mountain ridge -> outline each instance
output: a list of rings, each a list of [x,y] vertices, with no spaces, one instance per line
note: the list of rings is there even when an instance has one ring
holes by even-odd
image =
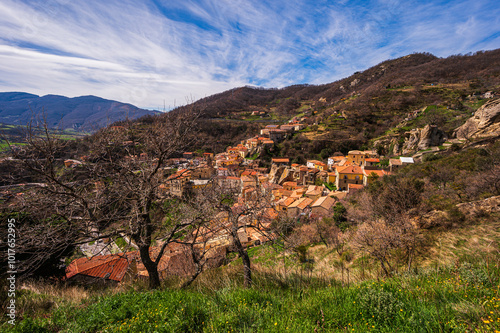
[[[156,114],[157,112],[141,109],[131,104],[105,99],[97,96],[89,95],[73,97],[72,98],[60,95],[53,94],[49,94],[41,96],[24,92],[0,92],[0,122],[11,125],[25,125],[32,119],[46,121],[48,126],[52,128],[71,129],[91,132],[120,120],[128,119],[136,119],[143,116]]]

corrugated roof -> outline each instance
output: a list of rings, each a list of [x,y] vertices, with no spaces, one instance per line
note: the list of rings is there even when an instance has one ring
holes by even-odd
[[[404,163],[414,163],[414,159],[411,157],[400,157],[401,162]]]

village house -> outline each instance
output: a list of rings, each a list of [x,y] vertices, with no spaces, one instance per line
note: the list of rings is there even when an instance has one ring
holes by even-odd
[[[289,158],[272,158],[272,163],[278,165],[278,166],[283,165],[287,166],[291,163],[290,162]]]
[[[320,161],[316,160],[309,160],[306,162],[306,166],[310,168],[315,168],[321,171],[325,171],[328,169],[328,165]]]
[[[269,139],[275,142],[280,142],[284,139],[286,135],[286,131],[279,129],[271,129],[268,131]]]
[[[263,129],[261,129],[260,134],[263,135],[269,135],[269,130],[274,129],[279,129],[279,125],[268,125]]]
[[[322,196],[324,188],[321,186],[309,185],[305,193],[305,196],[309,198],[314,201],[315,201],[320,197]]]
[[[364,164],[363,164],[365,167],[374,166],[380,162],[381,161],[377,158],[365,158]]]
[[[326,196],[318,198],[312,205],[311,208],[311,213],[322,216],[330,215],[330,211],[336,201],[333,197]]]
[[[363,188],[363,185],[361,184],[355,184],[349,183],[348,186],[347,192],[350,194],[355,192]]]
[[[353,163],[359,166],[363,165],[364,159],[365,159],[365,155],[364,152],[356,150],[352,150],[354,151],[349,151],[347,156],[347,160],[349,163]]]
[[[183,158],[187,159],[188,160],[189,160],[194,158],[194,154],[191,152],[184,152],[183,154]]]
[[[336,167],[336,186],[337,190],[342,191],[348,191],[348,184],[363,184],[363,169],[358,166],[347,166],[345,167]]]
[[[363,172],[363,185],[366,186],[373,182],[373,181],[386,175],[389,174],[389,173],[384,170],[374,170],[364,169]]]
[[[413,158],[411,157],[401,157],[398,159],[390,159],[389,162],[390,171],[392,172],[398,169],[399,168],[409,164],[413,164],[414,162]]]
[[[291,124],[293,125],[287,124],[289,125],[282,125],[281,124],[280,129],[283,130],[288,133],[293,133],[295,130],[295,125]]]
[[[292,218],[297,216],[300,214],[305,213],[307,208],[310,206],[313,201],[312,199],[304,197],[297,200],[290,204],[287,209],[287,213],[288,217]]]
[[[335,165],[339,165],[339,164],[341,161],[347,159],[343,156],[332,156],[328,158],[328,162],[327,163],[329,167],[330,168],[331,168]]]

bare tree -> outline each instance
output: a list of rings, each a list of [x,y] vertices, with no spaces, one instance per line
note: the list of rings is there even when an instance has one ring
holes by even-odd
[[[119,126],[112,126],[102,130],[87,139],[89,150],[84,162],[69,168],[65,167],[61,158],[64,154],[67,143],[57,139],[45,125],[41,130],[28,125],[26,138],[27,144],[26,149],[13,151],[14,157],[21,160],[25,168],[37,173],[44,184],[32,192],[31,208],[37,209],[43,201],[45,217],[56,216],[65,227],[74,231],[80,241],[85,242],[93,239],[123,235],[130,237],[138,247],[141,259],[149,274],[149,283],[151,288],[157,288],[160,284],[158,265],[164,255],[167,245],[187,233],[189,225],[186,221],[165,218],[171,213],[172,206],[164,205],[165,198],[160,192],[159,187],[164,181],[163,168],[167,159],[179,155],[194,139],[193,131],[197,118],[194,113],[183,113],[163,115],[147,126],[143,126],[139,123],[124,122]],[[152,254],[151,246],[159,246],[156,256]]]
[[[229,239],[232,248],[236,251],[243,262],[243,269],[244,283],[245,287],[251,287],[252,283],[252,274],[251,261],[247,249],[247,240],[245,239],[247,230],[252,229],[260,233],[268,239],[271,239],[270,228],[271,222],[274,217],[274,209],[271,204],[271,201],[268,195],[264,194],[259,187],[248,187],[241,191],[240,185],[221,184],[215,180],[209,189],[204,192],[204,196],[207,207],[206,212],[210,214],[212,227],[217,236]]]

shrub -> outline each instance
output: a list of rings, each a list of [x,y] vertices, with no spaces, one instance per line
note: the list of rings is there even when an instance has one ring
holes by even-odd
[[[374,288],[363,290],[360,296],[361,305],[364,311],[376,321],[382,324],[393,322],[396,316],[403,307],[403,303],[399,300],[396,295],[391,292],[382,290],[377,290]]]

